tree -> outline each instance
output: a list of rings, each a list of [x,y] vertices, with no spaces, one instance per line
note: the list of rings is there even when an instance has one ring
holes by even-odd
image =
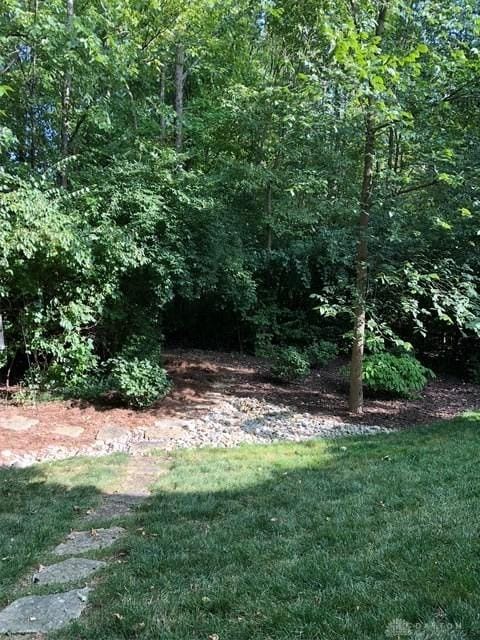
[[[368,228],[372,205],[375,156],[376,129],[375,110],[375,96],[373,83],[369,82],[370,92],[366,99],[365,114],[365,124],[362,181],[359,203],[360,211],[358,225],[358,246],[356,260],[356,276],[354,310],[354,323],[353,340],[350,370],[349,410],[354,413],[362,413],[363,407],[363,363],[365,340],[366,312],[366,304],[368,273]],[[385,27],[387,17],[388,1],[381,3],[376,20],[375,33],[379,47]]]

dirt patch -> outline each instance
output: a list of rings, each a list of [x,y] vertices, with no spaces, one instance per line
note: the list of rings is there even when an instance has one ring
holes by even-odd
[[[0,464],[23,452],[34,454],[57,449],[68,450],[73,455],[83,452],[94,444],[102,433],[113,430],[151,433],[157,431],[174,432],[178,419],[185,420],[201,417],[224,400],[233,397],[253,398],[271,403],[284,405],[295,411],[341,422],[358,423],[360,418],[348,415],[346,400],[346,386],[340,371],[344,362],[337,361],[322,370],[314,371],[304,382],[287,385],[274,384],[268,378],[268,365],[260,359],[238,354],[190,350],[175,350],[165,354],[166,366],[174,383],[174,390],[168,398],[153,408],[143,411],[72,401],[40,403],[34,406],[16,406],[6,403],[0,406],[0,422],[34,421],[28,430],[0,429]],[[418,399],[412,401],[367,399],[361,423],[396,428],[428,423],[452,417],[466,410],[480,409],[480,386],[465,383],[453,378],[440,377],[428,386]]]

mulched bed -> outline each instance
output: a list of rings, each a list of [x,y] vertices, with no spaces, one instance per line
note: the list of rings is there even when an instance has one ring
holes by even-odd
[[[440,377],[431,383],[419,398],[411,401],[367,398],[363,418],[349,416],[346,403],[346,386],[341,373],[342,361],[337,361],[322,370],[314,371],[304,382],[280,386],[268,379],[268,365],[258,358],[237,354],[195,350],[174,350],[165,354],[166,366],[174,382],[174,390],[169,398],[150,410],[138,411],[105,405],[71,401],[39,403],[33,406],[15,406],[5,401],[0,407],[0,419],[22,416],[39,420],[38,425],[29,431],[16,432],[0,429],[0,452],[7,449],[13,452],[38,451],[48,446],[79,448],[93,443],[101,426],[114,425],[134,429],[172,422],[176,419],[198,417],[204,414],[219,402],[231,396],[255,398],[273,404],[281,404],[301,413],[309,412],[317,417],[342,422],[402,428],[450,418],[464,411],[480,409],[480,386],[465,383],[453,378]],[[74,438],[51,432],[59,426],[78,426],[85,429],[80,436]]]

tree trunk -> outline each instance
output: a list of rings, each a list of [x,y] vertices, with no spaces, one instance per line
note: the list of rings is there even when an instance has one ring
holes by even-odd
[[[61,120],[60,145],[60,157],[63,162],[68,158],[69,154],[70,132],[70,116],[71,104],[72,82],[72,73],[69,60],[65,67],[62,91]],[[66,0],[67,28],[70,35],[72,30],[74,13],[74,0]],[[60,174],[60,185],[65,188],[68,186],[67,171],[67,167],[62,163]]]
[[[37,43],[36,37],[32,45],[31,62],[32,69],[31,73],[30,82],[29,108],[30,130],[29,162],[32,169],[35,169],[37,151],[36,150],[36,99],[37,79],[36,75],[37,57]],[[34,22],[36,27],[37,22],[38,6],[38,0],[33,0],[32,10],[34,15]]]
[[[363,365],[365,338],[368,267],[368,229],[373,197],[373,183],[375,156],[375,120],[374,115],[375,99],[371,93],[367,99],[365,118],[365,129],[362,183],[359,202],[360,210],[358,224],[358,233],[356,263],[356,275],[354,309],[354,324],[350,371],[349,409],[353,414],[361,414],[363,410]],[[380,37],[384,30],[387,11],[387,3],[383,3],[380,9],[376,27],[376,36]]]
[[[178,153],[181,153],[183,145],[183,110],[184,88],[184,78],[185,52],[182,44],[177,44],[175,58],[175,111],[176,115],[175,126],[175,148]]]
[[[375,136],[372,109],[372,98],[368,98],[368,102],[365,126],[365,142],[363,158],[363,175],[360,199],[360,212],[358,224],[358,239],[356,261],[356,275],[354,313],[355,319],[350,371],[349,411],[359,414],[363,412],[363,362],[365,337],[366,303],[368,268],[367,264],[368,256],[368,227],[372,201],[373,174],[375,145]]]
[[[267,250],[270,252],[272,249],[272,186],[270,181],[267,186],[266,202],[267,224]]]
[[[161,106],[160,123],[160,141],[163,146],[165,144],[166,130],[166,122],[164,108],[165,110],[166,86],[166,67],[167,66],[163,65],[160,78],[160,102]]]

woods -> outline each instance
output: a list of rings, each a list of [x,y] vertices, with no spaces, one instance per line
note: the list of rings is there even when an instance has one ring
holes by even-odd
[[[351,357],[349,410],[362,413],[364,383],[374,391],[406,395],[420,389],[433,371],[447,371],[480,381],[479,220],[480,11],[475,0],[361,0],[236,0],[128,0],[3,0],[0,18],[0,305],[6,345],[0,356],[2,382],[90,398],[113,390],[127,403],[147,407],[171,388],[163,369],[161,351],[164,343],[236,350],[271,358],[275,374],[288,380],[337,355]]]

